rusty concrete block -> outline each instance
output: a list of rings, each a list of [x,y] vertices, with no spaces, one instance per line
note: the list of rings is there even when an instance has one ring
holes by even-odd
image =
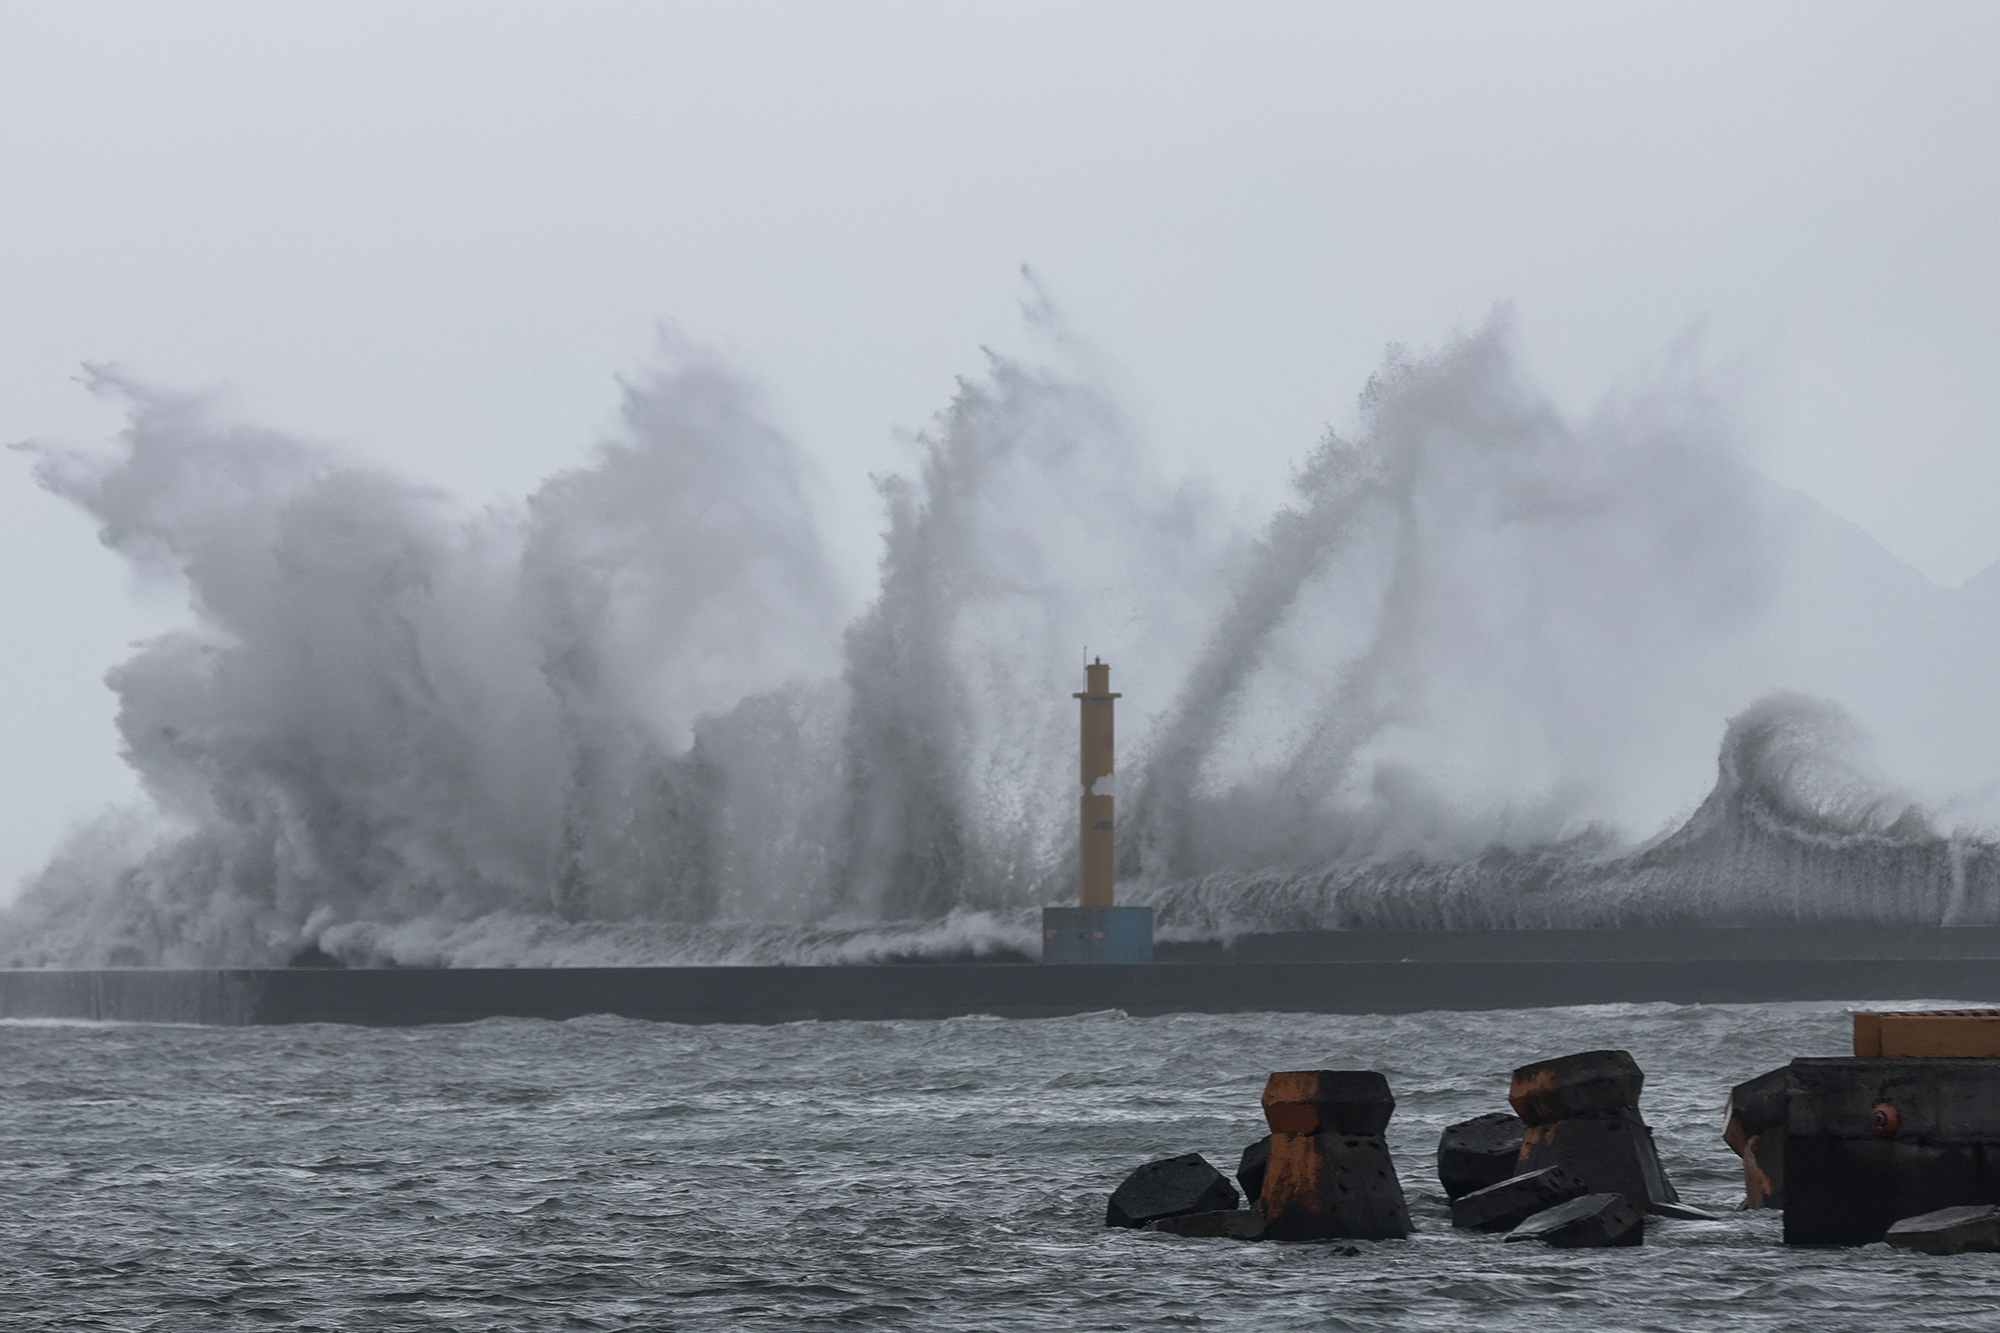
[[[1134,1170],[1110,1196],[1104,1225],[1138,1228],[1158,1219],[1189,1213],[1234,1209],[1239,1201],[1236,1188],[1199,1154],[1190,1154],[1151,1162]]]
[[[1784,1163],[1787,1133],[1783,1126],[1750,1136],[1743,1143],[1741,1154],[1745,1186],[1744,1208],[1751,1209],[1785,1208],[1785,1178]]]
[[[1526,1064],[1514,1071],[1508,1101],[1527,1126],[1542,1125],[1577,1116],[1614,1112],[1637,1107],[1645,1077],[1630,1054],[1623,1050],[1599,1050]]]
[[[1527,1219],[1504,1238],[1508,1242],[1537,1240],[1557,1248],[1584,1248],[1636,1246],[1643,1242],[1643,1217],[1638,1207],[1623,1195],[1606,1192],[1586,1195],[1567,1201]]]
[[[1773,1070],[1737,1085],[1732,1089],[1727,1102],[1725,1140],[1729,1140],[1732,1133],[1748,1136],[1785,1125],[1788,1113],[1790,1092],[1790,1070],[1788,1066]]]
[[[1518,1166],[1524,1126],[1520,1118],[1508,1113],[1489,1113],[1446,1127],[1441,1136],[1437,1153],[1439,1180],[1449,1197],[1455,1199],[1509,1178]]]
[[[1385,1077],[1377,1071],[1310,1070],[1271,1073],[1261,1100],[1265,1116],[1272,1133],[1311,1134],[1325,1132],[1353,1135],[1380,1135],[1386,1127],[1396,1106]]]
[[[1743,1161],[1746,1209],[1784,1208],[1783,1156],[1789,1104],[1790,1072],[1788,1067],[1774,1070],[1735,1086],[1725,1107],[1724,1141]]]
[[[1572,1116],[1552,1123],[1532,1124],[1525,1130],[1519,1169],[1522,1173],[1560,1165],[1594,1192],[1616,1192],[1630,1199],[1638,1207],[1679,1202],[1679,1197],[1661,1166],[1650,1128],[1646,1126],[1636,1107],[1611,1112]]]
[[[1273,1132],[1261,1201],[1266,1220],[1264,1238],[1277,1240],[1394,1239],[1406,1237],[1411,1231],[1406,1204],[1386,1143],[1379,1135],[1352,1135],[1330,1132],[1312,1134]]]

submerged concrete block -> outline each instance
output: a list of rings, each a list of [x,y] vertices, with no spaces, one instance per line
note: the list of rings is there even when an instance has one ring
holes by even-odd
[[[1897,1221],[1888,1228],[1884,1238],[1890,1246],[1936,1255],[2000,1251],[2000,1206],[1974,1205],[1942,1209]]]
[[[1540,1061],[1517,1068],[1513,1073],[1509,1096],[1510,1105],[1528,1126],[1542,1125],[1573,1117],[1637,1108],[1645,1077],[1630,1053],[1620,1050],[1598,1050]]]
[[[1271,1073],[1261,1100],[1264,1113],[1272,1133],[1374,1135],[1383,1133],[1396,1106],[1385,1077],[1374,1070],[1312,1070]]]
[[[1784,1208],[1784,1179],[1783,1160],[1789,1102],[1790,1068],[1779,1068],[1735,1086],[1725,1107],[1724,1141],[1742,1160],[1745,1184],[1746,1209]]]
[[[1326,1133],[1273,1133],[1261,1200],[1266,1220],[1263,1237],[1276,1240],[1395,1239],[1406,1237],[1411,1231],[1405,1200],[1385,1141],[1380,1136]]]
[[[1582,1182],[1558,1166],[1516,1176],[1460,1197],[1451,1203],[1453,1227],[1484,1231],[1503,1231],[1512,1229],[1529,1218],[1554,1206],[1589,1192]]]
[[[1594,1192],[1616,1192],[1630,1199],[1638,1207],[1679,1202],[1679,1197],[1661,1166],[1650,1128],[1646,1126],[1637,1109],[1628,1107],[1614,1112],[1574,1116],[1554,1122],[1530,1126],[1525,1130],[1519,1170],[1523,1173],[1560,1165]]]
[[[1446,1127],[1441,1136],[1437,1154],[1439,1179],[1448,1196],[1454,1199],[1497,1183],[1510,1177],[1518,1166],[1524,1126],[1519,1116],[1495,1111]]]
[[[1198,1153],[1146,1163],[1132,1172],[1109,1197],[1105,1225],[1137,1228],[1162,1218],[1191,1213],[1234,1209],[1238,1202],[1237,1192],[1227,1179]]]
[[[1586,1195],[1555,1206],[1528,1219],[1503,1238],[1508,1242],[1536,1240],[1560,1248],[1583,1248],[1637,1246],[1643,1242],[1643,1217],[1639,1209],[1623,1195],[1606,1192]]]
[[[1271,1137],[1267,1135],[1245,1149],[1240,1157],[1236,1177],[1247,1201],[1254,1202],[1260,1198],[1269,1156]]]
[[[1149,1224],[1145,1229],[1192,1238],[1225,1238],[1248,1241],[1264,1239],[1265,1219],[1260,1207],[1183,1214],[1162,1218]]]

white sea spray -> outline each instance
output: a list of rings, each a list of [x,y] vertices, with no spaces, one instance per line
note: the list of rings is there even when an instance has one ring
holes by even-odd
[[[1522,375],[1505,316],[1425,357],[1392,351],[1351,420],[1304,457],[1290,503],[1255,532],[1234,533],[1202,489],[1167,477],[1097,377],[1059,349],[1047,365],[993,356],[918,441],[918,468],[880,481],[886,513],[879,588],[852,618],[820,540],[806,453],[771,425],[750,382],[711,354],[678,342],[625,387],[619,429],[520,504],[466,514],[422,486],[107,371],[92,384],[128,406],[130,427],[102,450],[36,446],[42,483],[86,510],[136,570],[186,591],[189,620],[112,671],[121,737],[150,802],[77,834],[0,919],[0,961],[21,965],[271,963],[311,949],[357,965],[828,962],[1033,952],[1035,907],[1073,891],[1074,715],[1083,645],[1113,662],[1120,692],[1120,894],[1158,907],[1164,937],[1199,938],[1261,928],[2000,918],[2000,869],[1965,784],[1914,796],[1882,776],[1856,714],[1914,753],[1978,755],[1993,729],[1968,665],[1994,644],[1981,608],[1895,573],[1741,463],[1725,380],[1681,362],[1573,420]]]

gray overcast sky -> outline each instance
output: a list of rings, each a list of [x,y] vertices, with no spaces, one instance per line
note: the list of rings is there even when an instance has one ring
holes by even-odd
[[[1019,265],[1036,267],[1167,464],[1267,506],[1325,421],[1342,421],[1386,342],[1432,345],[1512,301],[1534,370],[1565,404],[1584,405],[1699,321],[1711,355],[1751,365],[1750,450],[1763,470],[1850,518],[1933,579],[1952,584],[2000,557],[1992,500],[2000,491],[2000,5],[1979,4],[757,4],[92,4],[0,4],[0,439],[99,439],[119,424],[73,381],[81,361],[117,361],[168,387],[223,387],[244,416],[331,440],[478,502],[516,495],[580,456],[614,405],[613,375],[644,360],[660,318],[730,350],[767,385],[781,420],[823,466],[835,534],[863,595],[876,523],[866,474],[903,464],[898,434],[923,425],[986,346],[1021,345]],[[132,789],[118,762],[102,672],[173,609],[141,602],[82,519],[34,488],[24,456],[0,455],[0,686],[0,897],[70,823]]]

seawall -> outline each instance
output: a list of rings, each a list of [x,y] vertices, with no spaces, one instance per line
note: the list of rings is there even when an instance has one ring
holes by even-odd
[[[914,964],[837,967],[681,967],[434,969],[0,970],[0,1017],[241,1025],[328,1022],[389,1026],[466,1022],[492,1017],[572,1018],[596,1013],[689,1024],[942,1018],[969,1015],[1043,1017],[1115,1009],[1138,1015],[1196,1012],[1396,1013],[1628,1002],[1729,1003],[1823,1000],[2000,1000],[2000,929],[1875,931],[1840,952],[1810,950],[1844,941],[1808,932],[1756,940],[1767,931],[1343,932],[1345,940],[1253,936],[1207,961],[1161,961],[1144,965]]]

